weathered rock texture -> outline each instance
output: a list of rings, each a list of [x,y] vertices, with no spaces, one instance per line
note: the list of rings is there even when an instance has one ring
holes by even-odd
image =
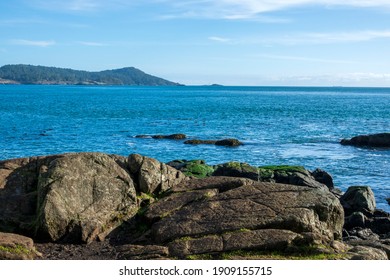
[[[211,167],[200,161],[173,161],[170,166],[153,159],[136,154],[126,157],[96,153],[79,153],[0,161],[0,231],[23,234],[45,242],[35,244],[45,255],[41,258],[71,258],[66,252],[73,252],[72,259],[104,259],[108,258],[133,259],[153,259],[202,257],[203,253],[218,259],[226,253],[234,255],[244,252],[275,252],[286,254],[304,251],[308,248],[331,254],[340,254],[339,258],[370,259],[387,259],[390,251],[390,214],[376,209],[372,192],[368,187],[350,188],[341,199],[346,213],[344,230],[344,211],[339,199],[334,195],[333,182],[330,175],[320,169],[312,173],[299,166],[279,166],[253,167],[244,163],[228,163]],[[7,234],[0,234],[0,258],[39,258],[31,239]],[[350,245],[341,242],[343,232],[345,241]],[[196,173],[203,179],[192,177]],[[185,170],[186,174],[176,169]]]
[[[16,234],[0,232],[0,260],[30,260],[40,256],[40,253],[36,251],[33,240],[30,238]]]
[[[166,191],[175,186],[184,180],[186,180],[186,176],[181,172],[172,167],[160,162],[155,159],[145,157],[137,154],[133,154],[129,156],[128,162],[130,171],[133,174],[137,181],[140,191],[146,193],[153,193],[157,191]]]
[[[65,238],[88,242],[103,237],[125,219],[135,215],[137,208],[135,187],[132,179],[127,171],[122,168],[127,158],[96,153],[79,153],[54,156],[19,159],[0,162],[0,230],[11,232],[24,233],[33,237],[35,232],[40,237],[48,238],[53,241]]]
[[[43,234],[48,234],[51,240],[58,240],[64,237],[75,239],[90,242],[98,238],[103,239],[105,235],[125,219],[132,217],[137,212],[136,191],[132,179],[128,173],[117,164],[113,158],[107,155],[95,153],[87,153],[70,155],[53,160],[48,166],[41,166],[37,187],[38,193],[38,213],[37,230]]]
[[[365,147],[390,147],[390,133],[377,133],[379,134],[361,135],[353,137],[350,139],[342,139],[341,142],[342,145],[362,146]]]
[[[192,181],[188,184],[179,186],[173,189],[179,192],[157,202],[146,211],[145,218],[152,222],[151,232],[153,243],[168,244],[171,254],[178,257],[195,254],[224,252],[223,251],[256,249],[263,250],[284,250],[299,243],[314,244],[327,244],[335,239],[340,239],[343,225],[343,211],[339,202],[327,189],[257,182],[247,179],[220,177],[212,177],[201,180]]]
[[[341,196],[340,200],[345,210],[347,215],[351,214],[354,212],[367,212],[372,213],[375,211],[376,205],[374,194],[369,186],[354,186],[353,187],[349,187],[347,191]]]

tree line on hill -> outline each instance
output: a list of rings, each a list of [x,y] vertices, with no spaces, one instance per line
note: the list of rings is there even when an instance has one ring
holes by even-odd
[[[106,70],[98,72],[93,72],[69,69],[53,67],[37,66],[20,64],[18,65],[7,65],[0,67],[0,81],[8,81],[8,83],[27,84],[55,84],[78,85],[138,85],[159,86],[178,85],[180,84],[147,74],[136,68],[132,67],[110,70]]]

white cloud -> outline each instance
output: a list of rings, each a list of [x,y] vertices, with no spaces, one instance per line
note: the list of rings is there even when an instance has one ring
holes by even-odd
[[[358,72],[356,73],[350,73],[328,74],[316,75],[286,76],[282,76],[264,77],[264,80],[280,85],[293,85],[295,86],[304,85],[311,86],[309,85],[320,86],[328,86],[332,85],[337,86],[390,86],[390,73],[370,73]]]
[[[297,7],[306,6],[333,7],[342,7],[379,8],[383,8],[390,9],[390,1],[386,0],[346,0],[342,1],[338,0],[205,0],[201,1],[183,0],[153,0],[158,4],[166,4],[173,8],[174,12],[170,14],[167,18],[181,18],[185,17],[198,18],[209,18],[228,19],[232,20],[262,18],[267,21],[272,21],[273,17],[265,17],[261,14]],[[284,19],[279,19],[275,18],[274,21],[287,21]]]
[[[309,57],[293,56],[283,55],[265,54],[261,54],[256,56],[257,57],[269,59],[285,60],[298,61],[309,62],[322,63],[326,63],[345,64],[351,64],[358,63],[355,61],[345,60],[329,59],[317,58]]]
[[[56,44],[56,42],[52,40],[48,41],[36,41],[30,40],[18,39],[16,40],[11,40],[10,43],[14,45],[32,46],[39,47],[48,47]]]
[[[30,5],[42,9],[51,10],[55,10],[67,12],[71,11],[72,12],[80,12],[93,11],[99,9],[102,5],[103,2],[99,0],[65,0],[67,1],[59,0],[32,0],[31,2],[30,0]]]
[[[323,44],[348,43],[353,43],[360,42],[390,38],[390,29],[386,30],[363,30],[343,32],[336,32],[320,33],[322,32],[314,33],[294,33],[294,34],[276,37],[258,38],[254,37],[250,38],[236,38],[231,40],[232,43],[241,44],[250,44],[254,45],[256,44],[269,46],[276,45],[305,45],[312,44],[310,45]]]
[[[228,38],[220,37],[216,36],[212,36],[208,38],[209,40],[223,43],[229,42],[231,40]]]
[[[79,44],[85,46],[99,47],[108,46],[108,44],[97,42],[93,42],[79,41],[81,42],[76,42]]]

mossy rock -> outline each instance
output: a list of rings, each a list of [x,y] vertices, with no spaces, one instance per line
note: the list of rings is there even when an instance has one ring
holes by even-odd
[[[15,234],[10,233],[6,233],[0,232],[0,260],[31,260],[39,257],[42,255],[35,250],[34,244],[32,239],[27,237]]]
[[[194,160],[196,161],[191,161],[187,162],[183,168],[180,170],[187,176],[193,176],[199,178],[203,178],[211,176],[211,175],[214,171],[214,169],[210,166],[204,163],[204,161]]]
[[[306,173],[306,169],[302,166],[284,165],[271,165],[267,166],[261,166],[258,168],[275,172],[283,173],[282,172],[288,173],[287,172],[291,173],[295,172]]]
[[[260,180],[260,178],[259,169],[246,163],[244,163],[232,161],[233,162],[229,162],[222,164],[214,166],[215,172],[214,170],[213,176],[222,176],[237,177],[248,178],[254,180]]]

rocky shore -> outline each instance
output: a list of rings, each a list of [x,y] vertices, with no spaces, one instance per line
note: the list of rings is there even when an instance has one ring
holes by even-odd
[[[0,161],[0,259],[265,259],[388,259],[390,255],[390,214],[376,209],[374,195],[369,187],[352,187],[343,194],[334,186],[331,175],[320,169],[311,172],[300,166],[272,166],[256,167],[243,163],[233,162],[211,166],[202,161],[175,160],[167,164],[135,153],[127,157],[97,153],[75,153],[67,154]]]

